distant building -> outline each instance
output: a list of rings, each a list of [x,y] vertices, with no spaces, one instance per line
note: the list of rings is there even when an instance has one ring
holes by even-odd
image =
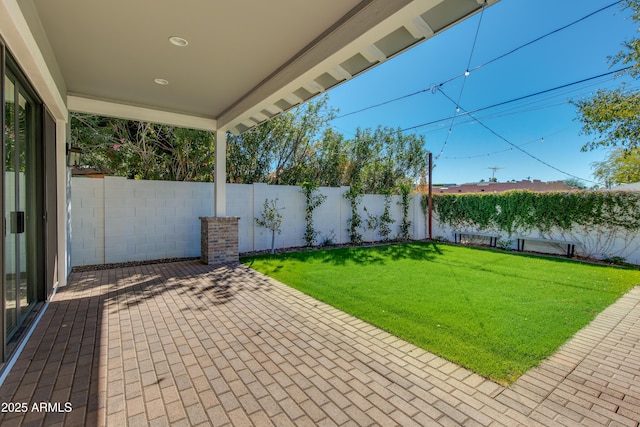
[[[498,193],[513,190],[527,190],[537,192],[570,191],[574,191],[579,189],[568,185],[562,181],[543,182],[539,180],[523,180],[516,182],[492,182],[470,183],[458,185],[436,187],[432,190],[436,194],[440,194],[453,193],[457,194],[474,193],[489,192]]]
[[[636,192],[640,191],[640,181],[635,183],[621,184],[615,187],[611,187],[611,191],[636,191]]]
[[[77,177],[100,178],[104,178],[104,176],[115,176],[114,174],[106,169],[102,168],[76,167],[71,168],[72,176]]]

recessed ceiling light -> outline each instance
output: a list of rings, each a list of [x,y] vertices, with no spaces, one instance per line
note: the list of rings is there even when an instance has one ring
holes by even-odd
[[[167,85],[169,84],[168,80],[160,78],[156,78],[155,80],[154,78],[154,82],[159,85]]]
[[[186,39],[176,36],[171,36],[173,37],[169,37],[169,42],[176,46],[183,47],[188,45],[188,41]]]

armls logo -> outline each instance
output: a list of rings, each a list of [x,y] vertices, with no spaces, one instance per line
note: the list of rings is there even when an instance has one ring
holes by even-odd
[[[62,403],[58,402],[53,403],[51,402],[34,402],[31,407],[31,412],[61,413],[70,413],[73,409],[71,402]]]

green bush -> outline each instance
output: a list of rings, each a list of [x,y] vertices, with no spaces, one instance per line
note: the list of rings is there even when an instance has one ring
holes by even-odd
[[[440,221],[455,229],[470,228],[481,230],[505,231],[510,236],[517,232],[525,232],[537,231],[542,234],[557,230],[563,232],[570,232],[577,228],[587,229],[600,227],[613,231],[627,231],[634,232],[640,230],[640,194],[628,192],[603,192],[589,191],[538,193],[527,191],[512,191],[503,193],[481,194],[440,194],[433,197],[434,209]]]

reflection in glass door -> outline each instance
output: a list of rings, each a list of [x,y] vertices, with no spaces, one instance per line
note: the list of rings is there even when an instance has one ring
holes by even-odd
[[[34,260],[35,181],[34,177],[35,155],[35,104],[16,80],[7,73],[4,77],[4,142],[4,171],[5,261],[4,283],[5,287],[5,327],[8,340],[16,332],[36,300],[35,274],[33,274]]]

